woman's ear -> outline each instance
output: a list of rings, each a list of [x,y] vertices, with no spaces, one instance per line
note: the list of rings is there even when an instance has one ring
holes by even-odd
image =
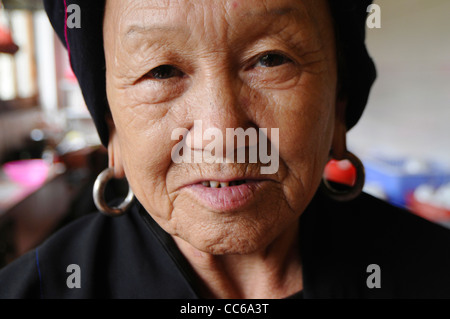
[[[121,153],[120,144],[112,117],[108,115],[106,120],[107,120],[109,131],[108,155],[108,166],[114,169],[114,177],[118,179],[126,177],[125,175],[122,158]]]
[[[335,126],[331,149],[331,154],[332,158],[336,160],[343,160],[347,151],[346,138],[347,131],[346,122],[346,118],[345,114],[346,112],[347,100],[342,98],[338,98],[336,103],[335,118]]]

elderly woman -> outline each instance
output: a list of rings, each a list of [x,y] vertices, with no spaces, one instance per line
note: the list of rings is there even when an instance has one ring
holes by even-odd
[[[94,195],[97,206],[106,214],[91,214],[76,221],[6,268],[0,275],[0,297],[16,298],[297,298],[450,297],[450,235],[446,230],[362,193],[364,171],[361,162],[346,149],[345,133],[357,122],[364,108],[375,74],[374,66],[365,49],[364,34],[366,11],[369,1],[283,0],[238,0],[158,1],[154,0],[60,1],[48,0],[46,8],[55,29],[66,46],[75,72],[103,143],[108,148],[109,168],[97,179]],[[324,180],[324,168],[330,159],[350,161],[356,169],[356,181],[348,188]],[[128,197],[113,203],[105,203],[103,192],[108,180],[114,178],[127,178],[131,190]],[[226,129],[250,131],[258,132],[257,141],[249,139],[235,145],[227,138]],[[259,152],[256,160],[233,158],[238,149],[265,149],[271,148],[270,155]],[[204,134],[214,128],[216,145],[214,152],[205,152],[213,139]],[[77,10],[82,15],[79,27],[66,23]],[[174,159],[183,152],[181,161]],[[262,170],[273,164],[272,170]]]

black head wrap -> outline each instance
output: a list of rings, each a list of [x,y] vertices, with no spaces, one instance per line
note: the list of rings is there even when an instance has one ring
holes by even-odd
[[[92,116],[103,145],[108,145],[109,134],[105,116],[109,111],[108,103],[106,94],[105,61],[103,45],[103,20],[105,0],[44,0],[45,9],[58,36],[67,49],[72,68],[77,78],[87,106]],[[367,51],[365,43],[366,10],[373,0],[329,0],[336,30],[338,45],[339,73],[340,84],[348,99],[346,115],[346,123],[348,129],[352,128],[360,118],[367,102],[371,87],[376,77],[376,72],[374,64]],[[78,5],[81,15],[81,28],[68,28],[66,23],[69,9],[69,16],[72,12],[70,7],[72,3]]]

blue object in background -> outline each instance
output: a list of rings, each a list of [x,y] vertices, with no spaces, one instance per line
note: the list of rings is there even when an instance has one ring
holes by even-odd
[[[429,185],[436,188],[450,182],[450,173],[449,169],[439,164],[418,160],[404,159],[370,158],[363,160],[366,172],[366,185],[375,185],[382,189],[387,201],[399,207],[406,207],[407,203],[407,197],[413,193],[415,189],[421,185]]]

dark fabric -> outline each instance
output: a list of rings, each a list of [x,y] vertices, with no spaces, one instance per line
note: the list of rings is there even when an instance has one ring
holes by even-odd
[[[174,299],[197,298],[192,287],[189,266],[177,249],[167,250],[167,246],[172,240],[166,233],[161,237],[156,235],[158,230],[150,229],[138,210],[140,206],[136,205],[126,216],[112,218],[99,213],[83,217],[64,228],[42,245],[6,267],[0,274],[0,298],[43,298],[47,299],[74,298],[118,298],[122,299],[139,298],[151,298]],[[72,264],[79,265],[81,272],[81,288],[68,288],[66,282],[69,275],[66,268]],[[171,243],[171,247],[176,247]]]
[[[304,215],[301,221],[301,250],[304,262],[303,266],[304,294],[304,298],[450,298],[450,230],[425,220],[411,213],[389,205],[365,194],[348,203],[334,202],[326,198],[312,203],[309,213]],[[366,281],[369,275],[366,268],[372,264],[378,265],[381,270],[381,288],[368,289]]]
[[[106,93],[106,70],[103,46],[103,35],[102,26],[105,0],[44,0],[45,9],[52,25],[62,43],[68,50],[72,69],[78,80],[84,99],[93,119],[102,142],[106,146],[109,139],[108,128],[105,119],[105,115],[109,112],[109,108]],[[66,28],[65,26],[67,7],[74,3],[80,7],[81,19],[81,28]]]
[[[450,298],[450,231],[367,195],[363,195],[351,202],[345,203],[334,202],[318,194],[300,220],[301,238],[300,246],[303,265],[303,292],[291,297],[316,298]],[[95,214],[83,217],[60,231],[43,244],[0,271],[0,298],[170,298],[193,299],[202,297],[197,291],[197,277],[168,234],[164,232],[137,203],[129,213],[121,217],[113,218]],[[69,289],[65,283],[69,274],[66,270],[69,264],[78,264],[81,269],[81,288]],[[378,264],[381,269],[381,288],[368,289],[366,283],[369,274],[366,267],[371,264]]]
[[[54,28],[62,42],[68,48],[72,68],[79,82],[85,101],[97,127],[102,143],[106,146],[109,139],[108,130],[105,117],[109,109],[106,93],[105,66],[102,29],[103,15],[105,0],[44,0],[45,9]],[[366,105],[371,87],[376,77],[375,66],[366,49],[365,42],[365,24],[367,6],[373,1],[370,0],[329,0],[335,21],[343,64],[340,70],[342,80],[341,84],[348,99],[347,116],[347,129],[352,128],[358,121]],[[80,7],[81,17],[81,28],[65,28],[66,8],[72,4],[76,4]]]
[[[372,0],[329,0],[330,5],[333,17],[334,16],[337,41],[339,76],[342,97],[347,98],[346,123],[348,129],[351,129],[358,121],[362,115],[368,100],[371,88],[376,78],[376,69],[373,61],[368,52],[365,44],[366,30],[367,7],[372,3]]]

